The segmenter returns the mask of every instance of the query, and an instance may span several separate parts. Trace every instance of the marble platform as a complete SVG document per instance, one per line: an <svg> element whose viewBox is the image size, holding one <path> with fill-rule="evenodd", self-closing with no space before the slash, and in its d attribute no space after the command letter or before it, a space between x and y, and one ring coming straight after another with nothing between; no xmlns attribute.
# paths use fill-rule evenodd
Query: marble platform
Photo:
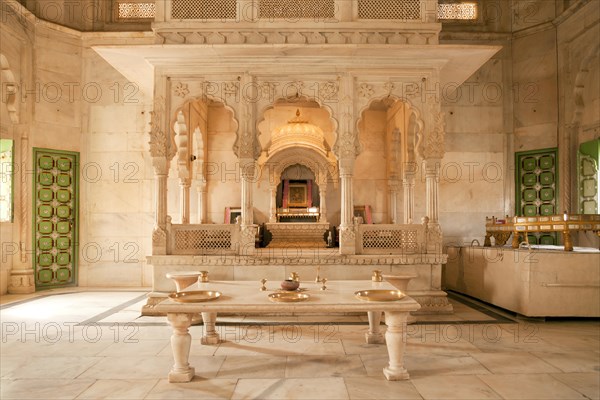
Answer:
<svg viewBox="0 0 600 400"><path fill-rule="evenodd" d="M495 247L464 246L448 248L448 261L446 265L444 279L445 287L529 317L600 317L600 252L596 249L575 248L574 252L566 252L557 246L537 246L530 249L513 249L507 246Z"/></svg>

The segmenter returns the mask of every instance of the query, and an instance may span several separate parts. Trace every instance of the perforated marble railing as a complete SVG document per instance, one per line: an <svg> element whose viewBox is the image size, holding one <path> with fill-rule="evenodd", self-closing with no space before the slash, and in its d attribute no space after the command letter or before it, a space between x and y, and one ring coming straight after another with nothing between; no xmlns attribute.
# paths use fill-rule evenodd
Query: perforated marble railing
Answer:
<svg viewBox="0 0 600 400"><path fill-rule="evenodd" d="M167 228L168 238L168 253L172 255L187 255L236 254L239 239L239 225L233 224L215 224L207 225L185 224L172 224Z"/></svg>
<svg viewBox="0 0 600 400"><path fill-rule="evenodd" d="M426 229L424 225L414 224L379 224L375 225L367 224L358 225L356 246L357 248L357 254L373 255L382 254L416 254L426 250Z"/></svg>

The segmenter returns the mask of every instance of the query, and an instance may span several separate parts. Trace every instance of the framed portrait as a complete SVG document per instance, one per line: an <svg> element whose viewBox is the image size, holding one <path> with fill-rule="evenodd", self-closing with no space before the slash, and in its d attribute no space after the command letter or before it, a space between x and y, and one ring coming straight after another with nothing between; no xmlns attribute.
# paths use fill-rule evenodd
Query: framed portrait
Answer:
<svg viewBox="0 0 600 400"><path fill-rule="evenodd" d="M225 210L225 214L224 223L227 224L234 224L236 223L236 219L239 215L241 218L241 208L237 207L226 207Z"/></svg>
<svg viewBox="0 0 600 400"><path fill-rule="evenodd" d="M301 184L295 183L290 183L289 188L288 207L307 207L307 185L302 183Z"/></svg>
<svg viewBox="0 0 600 400"><path fill-rule="evenodd" d="M361 217L363 221L363 223L367 224L371 224L373 223L372 218L371 209L370 205L365 205L363 206L354 206L354 216L357 217Z"/></svg>

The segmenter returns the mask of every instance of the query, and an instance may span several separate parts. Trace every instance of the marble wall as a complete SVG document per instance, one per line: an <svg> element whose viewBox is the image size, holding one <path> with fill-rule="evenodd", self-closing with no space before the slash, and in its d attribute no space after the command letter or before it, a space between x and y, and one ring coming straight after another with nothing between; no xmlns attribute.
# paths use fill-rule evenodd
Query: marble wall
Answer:
<svg viewBox="0 0 600 400"><path fill-rule="evenodd" d="M559 2L534 0L527 10L522 3L497 0L484 0L484 20L474 24L445 24L440 39L443 44L501 44L504 48L461 86L441 88L443 110L446 114L446 155L441 164L440 217L446 243L468 244L474 239L483 240L485 216L512 214L514 209L514 152L557 146L565 125L577 118L581 128L576 133L572 146L599 136L600 72L591 44L596 43L599 32L597 2L591 1L558 17ZM151 251L150 235L154 222L154 173L148 151L149 112L152 108L151 98L117 72L91 48L94 44L153 43L153 36L129 33L82 33L47 23L29 23L27 34L15 17L1 21L2 54L6 57L23 90L30 91L18 104L29 134L27 153L31 158L31 147L40 147L76 151L81 153L80 263L79 284L83 286L150 286L152 277L144 259ZM208 159L216 163L208 176L207 218L210 223L223 223L225 206L239 207L241 198L237 160L231 149L235 141L235 125L228 110L222 107L210 107L207 133ZM356 162L354 188L355 204L373 205L375 222L387 222L388 205L385 156L379 137L385 137L387 128L381 111L369 110L364 115L365 128L359 132L363 150ZM255 222L267 221L270 201L269 187L266 177L254 185ZM179 221L179 181L173 164L169 181L169 211L175 223ZM21 220L31 223L29 217L1 225L2 243L16 243L20 241ZM420 219L425 209L424 174L418 164L415 194L415 218ZM328 190L327 205L330 223L339 224L339 192ZM0 275L0 293L6 293L8 271L19 257L7 257L4 247ZM14 125L8 123L2 110L1 138L16 138ZM577 102L576 82L583 82L581 96L583 108L575 110ZM15 216L30 206L29 198L25 205L15 202ZM192 222L196 213L197 193L192 190ZM311 118L326 118L316 112Z"/></svg>

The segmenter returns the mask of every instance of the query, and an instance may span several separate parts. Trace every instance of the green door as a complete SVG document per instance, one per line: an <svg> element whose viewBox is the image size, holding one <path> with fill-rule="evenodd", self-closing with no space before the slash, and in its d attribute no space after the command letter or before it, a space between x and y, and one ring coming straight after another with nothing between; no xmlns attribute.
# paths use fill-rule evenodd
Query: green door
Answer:
<svg viewBox="0 0 600 400"><path fill-rule="evenodd" d="M79 153L46 149L34 148L33 153L34 166L33 217L33 246L34 256L33 265L35 276L36 288L40 289L75 285L77 281L78 207L78 183Z"/></svg>
<svg viewBox="0 0 600 400"><path fill-rule="evenodd" d="M517 168L516 173L516 215L529 217L554 215L562 213L558 208L558 189L558 169L557 148L516 153L515 164ZM555 233L547 233L535 234L531 233L528 240L532 244L542 244L557 245L557 238Z"/></svg>

